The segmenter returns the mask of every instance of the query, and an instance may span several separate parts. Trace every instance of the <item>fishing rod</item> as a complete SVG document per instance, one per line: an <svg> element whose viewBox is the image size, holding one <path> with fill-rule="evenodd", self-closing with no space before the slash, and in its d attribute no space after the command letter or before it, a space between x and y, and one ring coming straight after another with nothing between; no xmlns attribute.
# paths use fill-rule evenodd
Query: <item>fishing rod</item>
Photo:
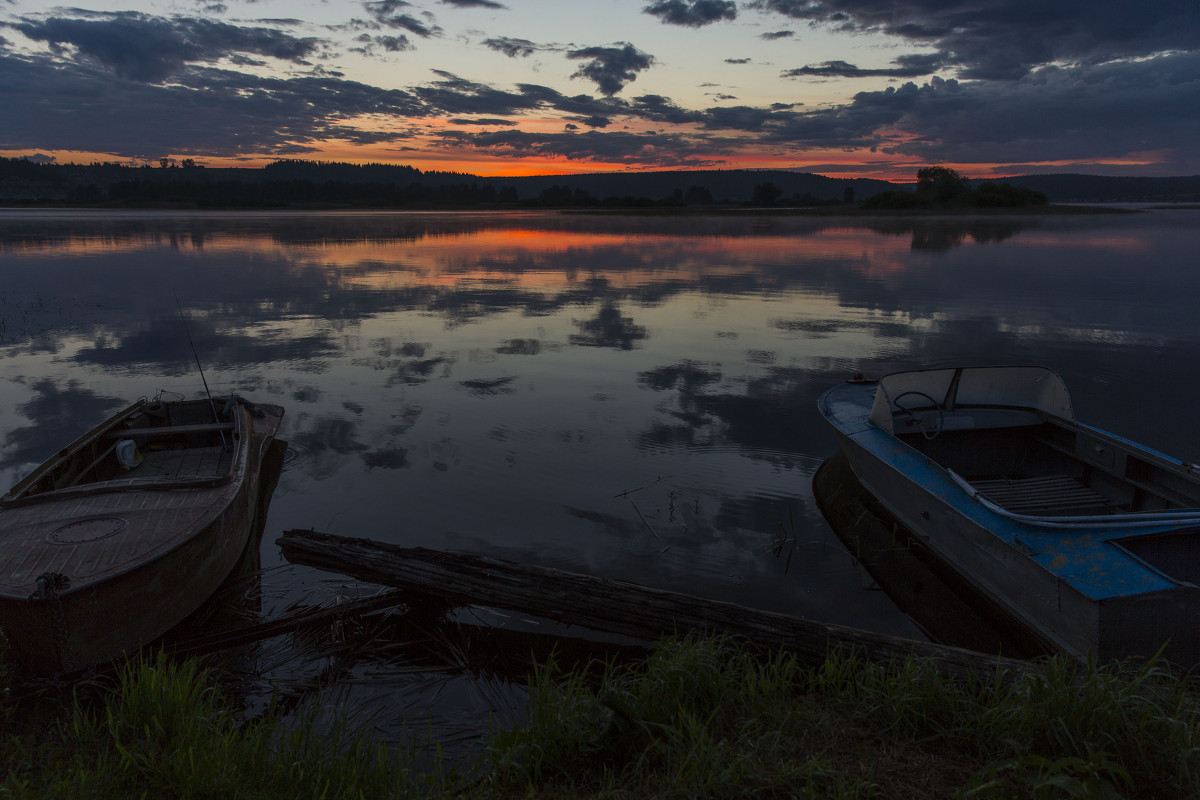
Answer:
<svg viewBox="0 0 1200 800"><path fill-rule="evenodd" d="M215 423L220 424L220 418L207 383L203 369L188 326L186 317L177 296L176 302L184 329L201 378ZM228 450L229 446L225 438L223 431L218 431L221 439L223 448Z"/></svg>

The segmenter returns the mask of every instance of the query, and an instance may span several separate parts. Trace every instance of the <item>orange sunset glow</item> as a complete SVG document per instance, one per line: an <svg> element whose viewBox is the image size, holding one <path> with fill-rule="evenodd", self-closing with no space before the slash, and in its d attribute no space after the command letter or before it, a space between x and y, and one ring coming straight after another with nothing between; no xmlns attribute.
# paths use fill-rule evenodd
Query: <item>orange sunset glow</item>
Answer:
<svg viewBox="0 0 1200 800"><path fill-rule="evenodd" d="M976 178L1059 172L1122 176L1200 174L1200 154L1194 132L1200 113L1200 11L1186 4L1151 9L1123 0L1081 16L1072 4L1047 6L1044 19L1031 20L1016 0L1002 0L967 18L953 3L857 4L849 0L740 2L736 0L616 0L600 5L482 0L336 0L304 11L280 0L255 2L256 24L242 21L222 3L186 14L161 0L131 0L102 8L61 8L44 0L11 0L1 12L0 67L19 77L0 85L0 155L46 163L180 164L255 169L281 159L396 165L489 178L685 170L786 170L834 177L910 182L919 166L939 164Z"/></svg>

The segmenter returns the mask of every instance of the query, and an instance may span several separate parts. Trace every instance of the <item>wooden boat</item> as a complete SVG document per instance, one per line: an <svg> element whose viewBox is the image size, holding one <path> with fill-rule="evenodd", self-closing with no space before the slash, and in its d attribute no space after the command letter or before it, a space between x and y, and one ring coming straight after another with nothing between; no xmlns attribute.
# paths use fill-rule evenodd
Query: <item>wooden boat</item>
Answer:
<svg viewBox="0 0 1200 800"><path fill-rule="evenodd" d="M139 401L91 430L29 474L0 499L0 623L15 658L30 674L49 675L107 662L156 639L197 609L232 571L248 540L256 511L260 462L280 423L284 409L236 398L170 402Z"/></svg>
<svg viewBox="0 0 1200 800"><path fill-rule="evenodd" d="M1191 665L1200 662L1200 495L1198 467L1077 421L1065 383L1055 372L1041 367L963 367L894 373L876 382L858 380L833 388L821 396L818 407L837 432L840 444L857 478L871 494L943 562L1057 650L1104 659L1152 656L1160 651L1171 661Z"/></svg>

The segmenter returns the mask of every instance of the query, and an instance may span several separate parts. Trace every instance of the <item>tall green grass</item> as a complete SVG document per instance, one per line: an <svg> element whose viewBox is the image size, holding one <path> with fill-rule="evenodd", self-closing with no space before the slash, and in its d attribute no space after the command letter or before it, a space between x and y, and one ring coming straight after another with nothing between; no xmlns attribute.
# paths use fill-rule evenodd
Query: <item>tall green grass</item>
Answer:
<svg viewBox="0 0 1200 800"><path fill-rule="evenodd" d="M8 719L0 797L29 798L124 798L136 797L205 798L377 798L406 797L439 789L442 776L419 775L411 767L415 759L341 730L319 731L309 718L285 727L278 719L241 725L234 704L220 693L217 682L193 662L174 663L160 655L155 661L132 662L121 670L114 686L100 688L101 702L76 701L67 715L44 730L17 736L12 729L16 721Z"/></svg>
<svg viewBox="0 0 1200 800"><path fill-rule="evenodd" d="M164 658L128 664L113 683L98 687L99 701L82 697L33 728L6 703L0 716L0 798L381 798L427 796L518 797L681 797L937 798L1200 798L1200 700L1193 682L1155 663L1100 666L1053 658L1016 677L994 674L963 681L946 680L932 662L915 660L887 667L833 654L818 668L803 667L789 654L762 658L717 639L665 639L644 662L595 665L565 674L550 663L533 671L525 724L493 733L479 779L468 785L451 769L417 770L416 745L390 749L341 729L321 729L310 719L243 722L235 704L195 662L174 663Z"/></svg>
<svg viewBox="0 0 1200 800"><path fill-rule="evenodd" d="M557 675L552 664L537 671L531 683L532 701L525 726L494 735L486 792L536 796L771 797L1138 797L1171 798L1200 797L1200 758L1196 688L1153 662L1138 667L1082 665L1068 659L1052 659L1012 682L995 675L964 682L947 681L930 662L913 661L890 668L834 655L820 668L807 670L786 654L763 660L712 640L670 640L636 669L594 665L592 674Z"/></svg>

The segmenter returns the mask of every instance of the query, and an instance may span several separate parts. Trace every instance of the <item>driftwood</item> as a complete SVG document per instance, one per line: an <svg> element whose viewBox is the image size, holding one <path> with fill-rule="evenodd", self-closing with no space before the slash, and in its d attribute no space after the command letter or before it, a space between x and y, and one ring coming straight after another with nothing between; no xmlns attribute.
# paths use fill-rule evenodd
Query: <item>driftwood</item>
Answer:
<svg viewBox="0 0 1200 800"><path fill-rule="evenodd" d="M252 643L260 640L298 631L306 628L328 625L404 604L404 596L394 589L371 597L354 599L337 605L308 608L281 617L182 641L165 644L163 649L176 657L194 657Z"/></svg>
<svg viewBox="0 0 1200 800"><path fill-rule="evenodd" d="M663 636L696 632L728 636L739 644L770 652L782 650L794 654L803 663L817 667L834 651L881 663L897 663L915 657L932 660L948 678L990 674L1000 667L1009 678L1025 673L1027 662L849 628L623 582L476 555L413 548L304 530L289 530L277 542L288 561L345 574L354 578L426 594L433 594L461 604L473 604L518 611L593 630L620 634L647 641Z"/></svg>

